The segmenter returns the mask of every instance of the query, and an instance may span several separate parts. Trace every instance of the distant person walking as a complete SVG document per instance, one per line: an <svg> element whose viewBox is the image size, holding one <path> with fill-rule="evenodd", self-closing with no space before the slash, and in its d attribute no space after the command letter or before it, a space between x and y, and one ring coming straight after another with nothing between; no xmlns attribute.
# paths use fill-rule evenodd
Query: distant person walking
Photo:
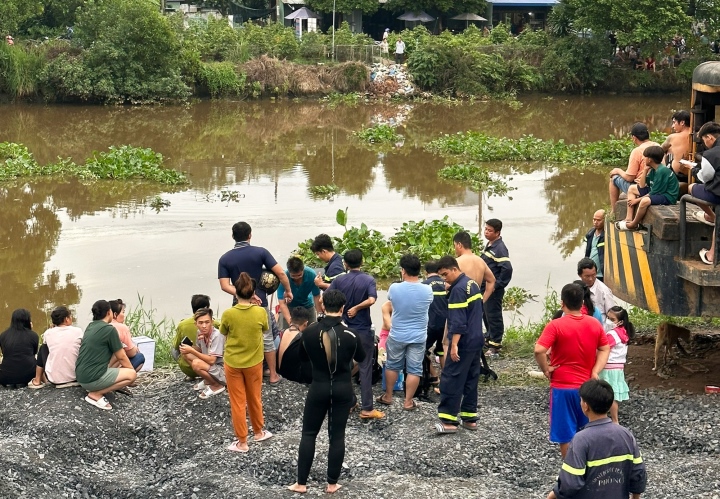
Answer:
<svg viewBox="0 0 720 499"><path fill-rule="evenodd" d="M406 46L402 39L398 38L396 42L395 53L395 63L399 65L404 62L404 57Z"/></svg>

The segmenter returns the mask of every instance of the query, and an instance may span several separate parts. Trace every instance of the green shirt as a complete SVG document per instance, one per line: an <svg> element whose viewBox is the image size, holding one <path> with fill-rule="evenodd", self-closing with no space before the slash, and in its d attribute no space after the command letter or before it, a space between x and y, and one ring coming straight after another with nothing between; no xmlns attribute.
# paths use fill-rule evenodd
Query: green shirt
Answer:
<svg viewBox="0 0 720 499"><path fill-rule="evenodd" d="M671 169L662 164L659 164L656 170L651 168L647 175L647 184L650 188L650 195L664 195L668 200L670 204L676 204L679 194L679 183L676 176Z"/></svg>
<svg viewBox="0 0 720 499"><path fill-rule="evenodd" d="M224 363L233 368L245 368L252 367L263 361L264 354L263 343L263 331L269 330L269 322L267 310L259 305L236 304L222 314L220 332L227 337L224 354Z"/></svg>
<svg viewBox="0 0 720 499"><path fill-rule="evenodd" d="M90 323L87 327L83 336L78 356L76 362L76 378L79 383L91 383L98 380L106 373L108 366L113 354L118 351L123 349L117 330L112 325L101 320L97 320Z"/></svg>
<svg viewBox="0 0 720 499"><path fill-rule="evenodd" d="M195 344L197 341L197 328L194 317L192 316L182 320L176 325L176 334L173 343L173 349L178 350L183 338L186 336ZM186 368L191 370L191 366L185 359L183 356L179 356L177 360L178 364L181 368ZM220 323L214 319L213 324L216 329L220 329Z"/></svg>

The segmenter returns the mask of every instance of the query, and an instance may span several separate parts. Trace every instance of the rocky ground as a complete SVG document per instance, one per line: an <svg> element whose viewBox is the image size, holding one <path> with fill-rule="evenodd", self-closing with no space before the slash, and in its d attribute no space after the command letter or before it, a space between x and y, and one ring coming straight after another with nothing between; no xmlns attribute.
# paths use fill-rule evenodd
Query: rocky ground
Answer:
<svg viewBox="0 0 720 499"><path fill-rule="evenodd" d="M284 487L294 481L305 387L286 381L276 386L265 385L263 395L267 426L276 437L259 444L250 443L251 451L244 456L224 450L233 438L226 394L202 402L179 374L163 375L156 373L145 378L131 398L120 394L109 398L116 408L106 413L84 403L82 389L0 390L0 466L4 471L0 480L0 498L172 497L187 498L224 497L263 498L293 497ZM522 379L530 361L496 361L502 381L481 387L482 428L478 432L460 431L457 435L434 436L435 404L422 402L418 411L404 412L399 400L387 411L387 420L366 423L351 415L347 433L347 450L339 497L376 498L542 498L553 484L560 465L559 451L547 441L547 389L542 380ZM638 438L649 471L648 498L690 497L720 498L720 396L692 395L685 392L640 390L632 393L632 399L621 407L621 419ZM308 496L322 495L326 467L327 436L321 433Z"/></svg>

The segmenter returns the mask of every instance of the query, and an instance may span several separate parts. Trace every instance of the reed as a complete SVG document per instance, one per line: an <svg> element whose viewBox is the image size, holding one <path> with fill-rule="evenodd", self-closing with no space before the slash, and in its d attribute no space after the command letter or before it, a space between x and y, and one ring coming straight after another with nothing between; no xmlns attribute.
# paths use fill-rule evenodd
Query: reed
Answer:
<svg viewBox="0 0 720 499"><path fill-rule="evenodd" d="M154 364L159 367L168 366L174 366L175 362L171 354L173 340L176 326L174 320L164 316L160 319L158 310L150 304L146 306L145 301L143 296L138 295L138 302L136 306L128 309L125 320L126 325L130 328L133 336L146 336L155 340L155 355Z"/></svg>
<svg viewBox="0 0 720 499"><path fill-rule="evenodd" d="M8 94L14 99L34 97L38 91L38 77L45 64L45 60L42 54L36 49L32 47L11 46L6 44L0 44L0 92Z"/></svg>

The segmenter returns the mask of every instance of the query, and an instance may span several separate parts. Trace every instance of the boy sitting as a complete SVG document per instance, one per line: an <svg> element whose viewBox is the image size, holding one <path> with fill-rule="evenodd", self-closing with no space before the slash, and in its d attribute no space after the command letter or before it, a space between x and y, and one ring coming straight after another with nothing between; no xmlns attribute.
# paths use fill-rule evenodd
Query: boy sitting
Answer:
<svg viewBox="0 0 720 499"><path fill-rule="evenodd" d="M645 490L646 484L646 469L636 441L632 433L624 427L613 423L607 414L614 400L614 393L612 388L605 380L590 380L583 384L579 390L581 408L588 418L590 423L573 437L559 475L557 484L546 499L581 498L629 498L638 499Z"/></svg>
<svg viewBox="0 0 720 499"><path fill-rule="evenodd" d="M674 205L679 195L679 182L671 169L662 164L664 152L660 146L649 146L643 150L644 170L638 174L635 180L636 184L630 186L628 190L626 220L615 223L617 230L637 230L650 205ZM636 208L634 218L632 213L635 206Z"/></svg>

